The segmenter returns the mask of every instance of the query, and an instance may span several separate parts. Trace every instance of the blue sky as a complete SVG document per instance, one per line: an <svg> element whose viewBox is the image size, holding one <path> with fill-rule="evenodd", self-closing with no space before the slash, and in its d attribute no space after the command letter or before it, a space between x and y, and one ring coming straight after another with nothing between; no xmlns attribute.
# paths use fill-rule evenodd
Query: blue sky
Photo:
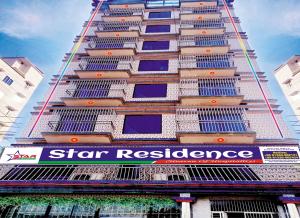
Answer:
<svg viewBox="0 0 300 218"><path fill-rule="evenodd" d="M29 103L23 111L21 115L22 119L18 122L23 122L27 126L29 114L36 101L41 100L48 87L48 82L52 75L58 72L64 54L70 50L74 37L80 32L83 22L88 18L91 7L91 0L28 0L24 1L16 0L1 0L0 15L0 56L24 56L28 58L45 73L45 79L31 99ZM266 72L270 81L270 87L275 97L279 99L279 104L286 105L282 94L272 75L272 71L294 54L300 54L300 0L235 0L236 15L241 18L243 30L247 32L250 44L256 51L261 69ZM284 116L292 114L292 111L286 106Z"/></svg>

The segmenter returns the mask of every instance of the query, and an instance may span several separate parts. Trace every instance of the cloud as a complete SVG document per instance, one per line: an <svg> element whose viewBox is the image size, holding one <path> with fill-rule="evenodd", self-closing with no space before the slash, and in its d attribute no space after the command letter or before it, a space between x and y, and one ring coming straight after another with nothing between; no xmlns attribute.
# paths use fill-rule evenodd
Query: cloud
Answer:
<svg viewBox="0 0 300 218"><path fill-rule="evenodd" d="M300 1L298 0L240 0L236 0L234 4L236 9L236 14L240 17L242 22L243 22L242 26L246 26L249 31L258 31L262 34L267 36L274 35L282 35L300 37L300 12Z"/></svg>
<svg viewBox="0 0 300 218"><path fill-rule="evenodd" d="M34 0L19 1L17 0L5 0L1 3L0 16L0 32L20 39L27 39L39 37L48 38L58 37L71 31L74 32L74 27L77 27L77 31L79 31L84 20L87 20L91 9L90 1L84 0L54 0L56 1Z"/></svg>

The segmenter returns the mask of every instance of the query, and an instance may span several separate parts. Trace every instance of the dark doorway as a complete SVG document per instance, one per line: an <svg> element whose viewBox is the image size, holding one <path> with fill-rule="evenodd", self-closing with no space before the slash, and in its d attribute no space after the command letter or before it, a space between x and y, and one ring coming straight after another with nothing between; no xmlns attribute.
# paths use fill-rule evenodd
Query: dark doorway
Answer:
<svg viewBox="0 0 300 218"><path fill-rule="evenodd" d="M227 213L227 217L230 218L244 218L244 216L245 218L244 213Z"/></svg>

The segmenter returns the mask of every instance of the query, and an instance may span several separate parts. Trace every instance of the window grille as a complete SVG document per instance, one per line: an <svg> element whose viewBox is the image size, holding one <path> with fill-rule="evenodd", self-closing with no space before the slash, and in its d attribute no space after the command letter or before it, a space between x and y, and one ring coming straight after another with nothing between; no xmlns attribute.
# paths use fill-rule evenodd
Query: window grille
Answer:
<svg viewBox="0 0 300 218"><path fill-rule="evenodd" d="M103 38L93 37L89 43L90 48L99 49L104 49L123 48L136 48L137 38L135 37L129 37L107 38Z"/></svg>
<svg viewBox="0 0 300 218"><path fill-rule="evenodd" d="M225 35L212 35L210 36L180 36L179 41L179 46L223 46L228 45L228 40L225 39Z"/></svg>
<svg viewBox="0 0 300 218"><path fill-rule="evenodd" d="M113 121L116 115L114 111L110 109L62 109L58 110L53 113L59 115L59 121L49 121L48 125L52 131L57 132L62 132L69 133L74 132L78 133L105 132L112 132L114 129Z"/></svg>
<svg viewBox="0 0 300 218"><path fill-rule="evenodd" d="M66 93L68 97L77 98L101 98L116 97L120 97L124 98L125 96L125 89L127 86L127 81L125 80L107 80L104 79L100 80L73 80L69 83L69 87L76 87L72 89L66 89Z"/></svg>
<svg viewBox="0 0 300 218"><path fill-rule="evenodd" d="M118 56L109 57L106 56L102 57L89 57L81 58L80 65L79 63L80 70L90 71L107 70L131 70L132 68L131 62L133 61L132 57L128 56L122 56L116 57Z"/></svg>
<svg viewBox="0 0 300 218"><path fill-rule="evenodd" d="M104 15L107 16L132 16L143 15L144 10L141 8L114 8L116 9L112 9L104 11Z"/></svg>
<svg viewBox="0 0 300 218"><path fill-rule="evenodd" d="M208 20L196 21L189 20L185 20L180 22L180 27L183 28L193 28L197 29L206 28L223 28L224 26L224 22L220 19L212 19Z"/></svg>
<svg viewBox="0 0 300 218"><path fill-rule="evenodd" d="M180 96L235 96L240 94L240 89L237 85L237 79L235 78L216 78L212 79L182 79L180 82Z"/></svg>
<svg viewBox="0 0 300 218"><path fill-rule="evenodd" d="M250 125L248 120L245 120L244 109L242 108L237 108L230 107L226 108L200 108L196 110L184 109L178 109L176 112L177 132L189 132L210 133L217 133L240 132L245 132L250 131ZM199 125L199 129L198 127L197 130L192 130L184 128L187 124L194 125Z"/></svg>
<svg viewBox="0 0 300 218"><path fill-rule="evenodd" d="M37 218L40 217L42 218L46 213L48 207L47 203L46 205L33 205L27 204L29 205L21 205L18 210L18 213L17 217L31 217L33 216Z"/></svg>
<svg viewBox="0 0 300 218"><path fill-rule="evenodd" d="M211 204L212 218L219 218L217 217L223 218L225 217L232 218L279 218L279 216L277 206L274 202L265 200L210 200Z"/></svg>
<svg viewBox="0 0 300 218"><path fill-rule="evenodd" d="M230 68L234 67L234 64L231 55L225 54L226 55L217 54L215 55L207 55L197 56L181 55L179 58L179 67L182 68L197 68L201 69L220 68Z"/></svg>
<svg viewBox="0 0 300 218"><path fill-rule="evenodd" d="M111 32L118 31L130 31L134 30L141 31L141 28L142 22L138 21L128 21L120 22L116 21L112 21L110 22L99 22L98 26L98 30L101 31L113 31Z"/></svg>
<svg viewBox="0 0 300 218"><path fill-rule="evenodd" d="M205 6L203 7L196 7L198 8L194 7L195 8L187 7L181 7L180 12L181 10L181 14L191 13L192 14L201 14L214 13L218 13L219 11L217 6Z"/></svg>

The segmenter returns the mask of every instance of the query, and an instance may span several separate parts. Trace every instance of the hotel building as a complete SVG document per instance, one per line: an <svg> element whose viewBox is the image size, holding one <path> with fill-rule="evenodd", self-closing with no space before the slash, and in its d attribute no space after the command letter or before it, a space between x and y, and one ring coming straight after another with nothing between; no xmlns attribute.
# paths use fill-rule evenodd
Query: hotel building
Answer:
<svg viewBox="0 0 300 218"><path fill-rule="evenodd" d="M32 121L12 150L4 151L0 171L0 212L2 217L81 217L192 218L299 218L300 184L299 151L297 145L283 121L276 101L268 90L266 77L257 65L254 50L248 45L246 33L242 31L239 18L234 15L233 0L200 0L196 1L178 0L115 1L105 1L92 21L79 49L62 79L55 75L52 81L55 91L39 120L42 104L38 105L32 113ZM37 156L31 154L41 150L40 161L34 165ZM246 45L247 57L240 45L241 41ZM94 12L101 2L93 0ZM118 150L117 157L107 157ZM81 35L90 23L85 22ZM249 68L248 56L254 69ZM241 36L240 41L233 25ZM75 44L80 39L80 35L75 38ZM67 53L65 63L71 54ZM47 158L44 152L50 152Z"/></svg>

